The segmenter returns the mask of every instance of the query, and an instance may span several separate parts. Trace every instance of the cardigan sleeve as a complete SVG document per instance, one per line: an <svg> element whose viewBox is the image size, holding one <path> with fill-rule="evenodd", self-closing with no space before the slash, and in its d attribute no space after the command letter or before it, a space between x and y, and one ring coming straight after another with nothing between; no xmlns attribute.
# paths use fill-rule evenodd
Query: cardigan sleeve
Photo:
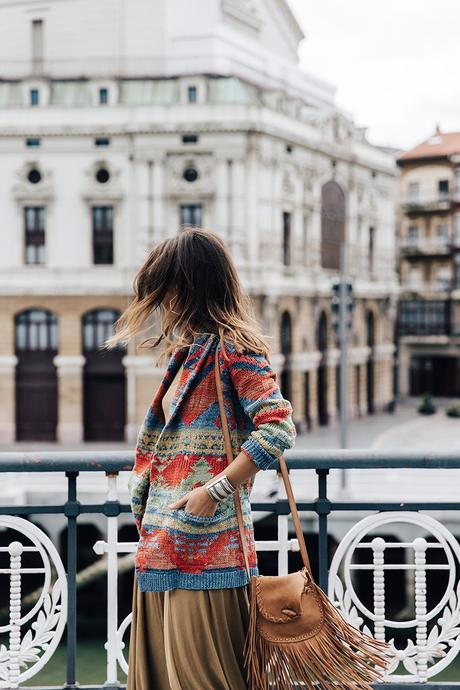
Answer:
<svg viewBox="0 0 460 690"><path fill-rule="evenodd" d="M242 444L241 449L260 469L265 470L275 463L284 451L292 447L295 441L296 431L292 418L292 407L289 401L283 398L276 380L276 376L266 358L259 354L250 352L238 353L234 347L227 347L230 376L241 404L245 412L251 419L255 427L246 441Z"/></svg>
<svg viewBox="0 0 460 690"><path fill-rule="evenodd" d="M128 481L128 487L132 512L138 532L140 533L142 520L145 512L147 499L150 486L150 468L151 452L144 453L137 448L134 466Z"/></svg>

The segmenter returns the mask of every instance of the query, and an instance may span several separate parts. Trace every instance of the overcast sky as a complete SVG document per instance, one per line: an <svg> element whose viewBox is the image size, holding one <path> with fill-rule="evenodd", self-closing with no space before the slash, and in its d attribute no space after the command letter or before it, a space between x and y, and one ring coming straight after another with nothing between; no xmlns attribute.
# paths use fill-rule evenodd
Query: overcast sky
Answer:
<svg viewBox="0 0 460 690"><path fill-rule="evenodd" d="M373 143L409 148L429 136L438 123L444 131L460 131L460 0L289 0L306 36L300 51L301 61L306 70L337 86L337 104L352 113L357 124L368 126L368 135Z"/></svg>

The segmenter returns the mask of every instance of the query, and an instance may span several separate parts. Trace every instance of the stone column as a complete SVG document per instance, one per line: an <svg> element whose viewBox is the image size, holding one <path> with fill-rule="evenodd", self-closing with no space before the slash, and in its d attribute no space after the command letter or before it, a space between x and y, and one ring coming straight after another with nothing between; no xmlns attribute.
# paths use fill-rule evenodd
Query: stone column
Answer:
<svg viewBox="0 0 460 690"><path fill-rule="evenodd" d="M318 421L318 399L317 394L318 380L317 367L310 370L309 380L310 388L309 396L310 408L310 414L311 428L313 429L317 427Z"/></svg>
<svg viewBox="0 0 460 690"><path fill-rule="evenodd" d="M225 158L221 157L216 160L216 167L215 171L216 179L216 189L214 209L214 220L213 225L216 232L221 235L224 239L228 240L229 232L228 205L228 192L229 174L227 162Z"/></svg>
<svg viewBox="0 0 460 690"><path fill-rule="evenodd" d="M350 409L358 416L366 413L367 409L366 373L365 366L371 351L369 346L362 346L360 347L350 348L348 356L350 365L353 372L350 394ZM357 387L356 377L357 373L355 367L360 367L360 405L358 408L356 397L356 385Z"/></svg>
<svg viewBox="0 0 460 690"><path fill-rule="evenodd" d="M318 352L301 352L299 353L293 353L291 357L293 379L294 397L293 407L295 405L294 413L298 424L300 432L307 431L306 420L308 414L312 427L316 421L316 370L322 354ZM306 409L305 373L309 371L309 410Z"/></svg>
<svg viewBox="0 0 460 690"><path fill-rule="evenodd" d="M0 420L0 443L14 443L16 434L15 429L15 368L17 364L17 357L14 355L0 355L0 392L1 408L2 412Z"/></svg>
<svg viewBox="0 0 460 690"><path fill-rule="evenodd" d="M165 158L160 156L153 161L153 187L150 191L153 206L152 213L152 217L153 241L157 242L165 237L169 234L168 230L165 226L166 215L165 210Z"/></svg>
<svg viewBox="0 0 460 690"><path fill-rule="evenodd" d="M233 158L230 172L231 178L229 181L229 185L231 192L231 197L229 207L230 225L229 229L231 236L230 245L233 257L237 264L246 264L247 260L247 240L246 209L246 167L244 158Z"/></svg>
<svg viewBox="0 0 460 690"><path fill-rule="evenodd" d="M83 355L57 355L54 359L54 364L57 368L58 384L58 415L57 438L59 442L72 444L82 442L83 438L83 385L82 376L85 359Z"/></svg>
<svg viewBox="0 0 460 690"><path fill-rule="evenodd" d="M127 412L125 432L125 438L128 443L135 443L139 430L148 409L163 377L164 373L164 369L155 366L153 357L145 356L128 355L123 358L122 362L126 369L127 385Z"/></svg>
<svg viewBox="0 0 460 690"><path fill-rule="evenodd" d="M393 355L395 347L392 343L383 343L375 347L376 375L376 379L375 383L376 389L376 403L379 409L384 409L393 397L392 390L392 369Z"/></svg>

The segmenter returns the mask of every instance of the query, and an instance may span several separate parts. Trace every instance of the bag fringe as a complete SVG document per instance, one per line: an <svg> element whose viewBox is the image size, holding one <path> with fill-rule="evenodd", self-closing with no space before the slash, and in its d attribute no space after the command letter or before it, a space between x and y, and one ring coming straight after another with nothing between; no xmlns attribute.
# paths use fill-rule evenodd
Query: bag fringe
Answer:
<svg viewBox="0 0 460 690"><path fill-rule="evenodd" d="M388 652L389 645L363 633L345 621L337 609L319 587L315 585L324 611L324 624L319 633L308 639L298 642L273 643L262 638L257 630L257 610L256 597L251 595L249 623L244 652L245 663L249 690L269 690L269 671L272 677L271 682L277 690L292 690L295 681L303 683L308 690L330 690L333 686L348 690L372 690L371 684L381 680L389 661Z"/></svg>

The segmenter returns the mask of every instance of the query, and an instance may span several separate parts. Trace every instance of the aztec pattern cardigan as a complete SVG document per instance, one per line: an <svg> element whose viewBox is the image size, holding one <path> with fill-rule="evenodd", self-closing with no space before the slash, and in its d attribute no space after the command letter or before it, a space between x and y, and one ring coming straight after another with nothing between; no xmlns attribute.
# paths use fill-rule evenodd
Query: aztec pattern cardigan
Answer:
<svg viewBox="0 0 460 690"><path fill-rule="evenodd" d="M135 570L140 591L162 591L176 588L195 589L209 589L242 586L249 582L245 568L233 496L220 501L213 516L197 516L183 509L171 509L167 507L189 491L205 483L227 467L214 372L214 356L216 347L221 348L216 334L200 333L190 347L177 349L170 358L165 375L149 409L139 433L134 467L129 478L131 506L139 534L135 563ZM275 463L284 450L293 446L296 432L292 420L292 406L282 396L271 367L264 357L255 353L238 353L232 344L225 342L228 361L220 351L220 363L224 397L234 455L243 450L261 470L265 470ZM251 575L259 575L249 495L253 486L254 476L239 485ZM183 363L183 368L166 424L161 400Z"/></svg>

